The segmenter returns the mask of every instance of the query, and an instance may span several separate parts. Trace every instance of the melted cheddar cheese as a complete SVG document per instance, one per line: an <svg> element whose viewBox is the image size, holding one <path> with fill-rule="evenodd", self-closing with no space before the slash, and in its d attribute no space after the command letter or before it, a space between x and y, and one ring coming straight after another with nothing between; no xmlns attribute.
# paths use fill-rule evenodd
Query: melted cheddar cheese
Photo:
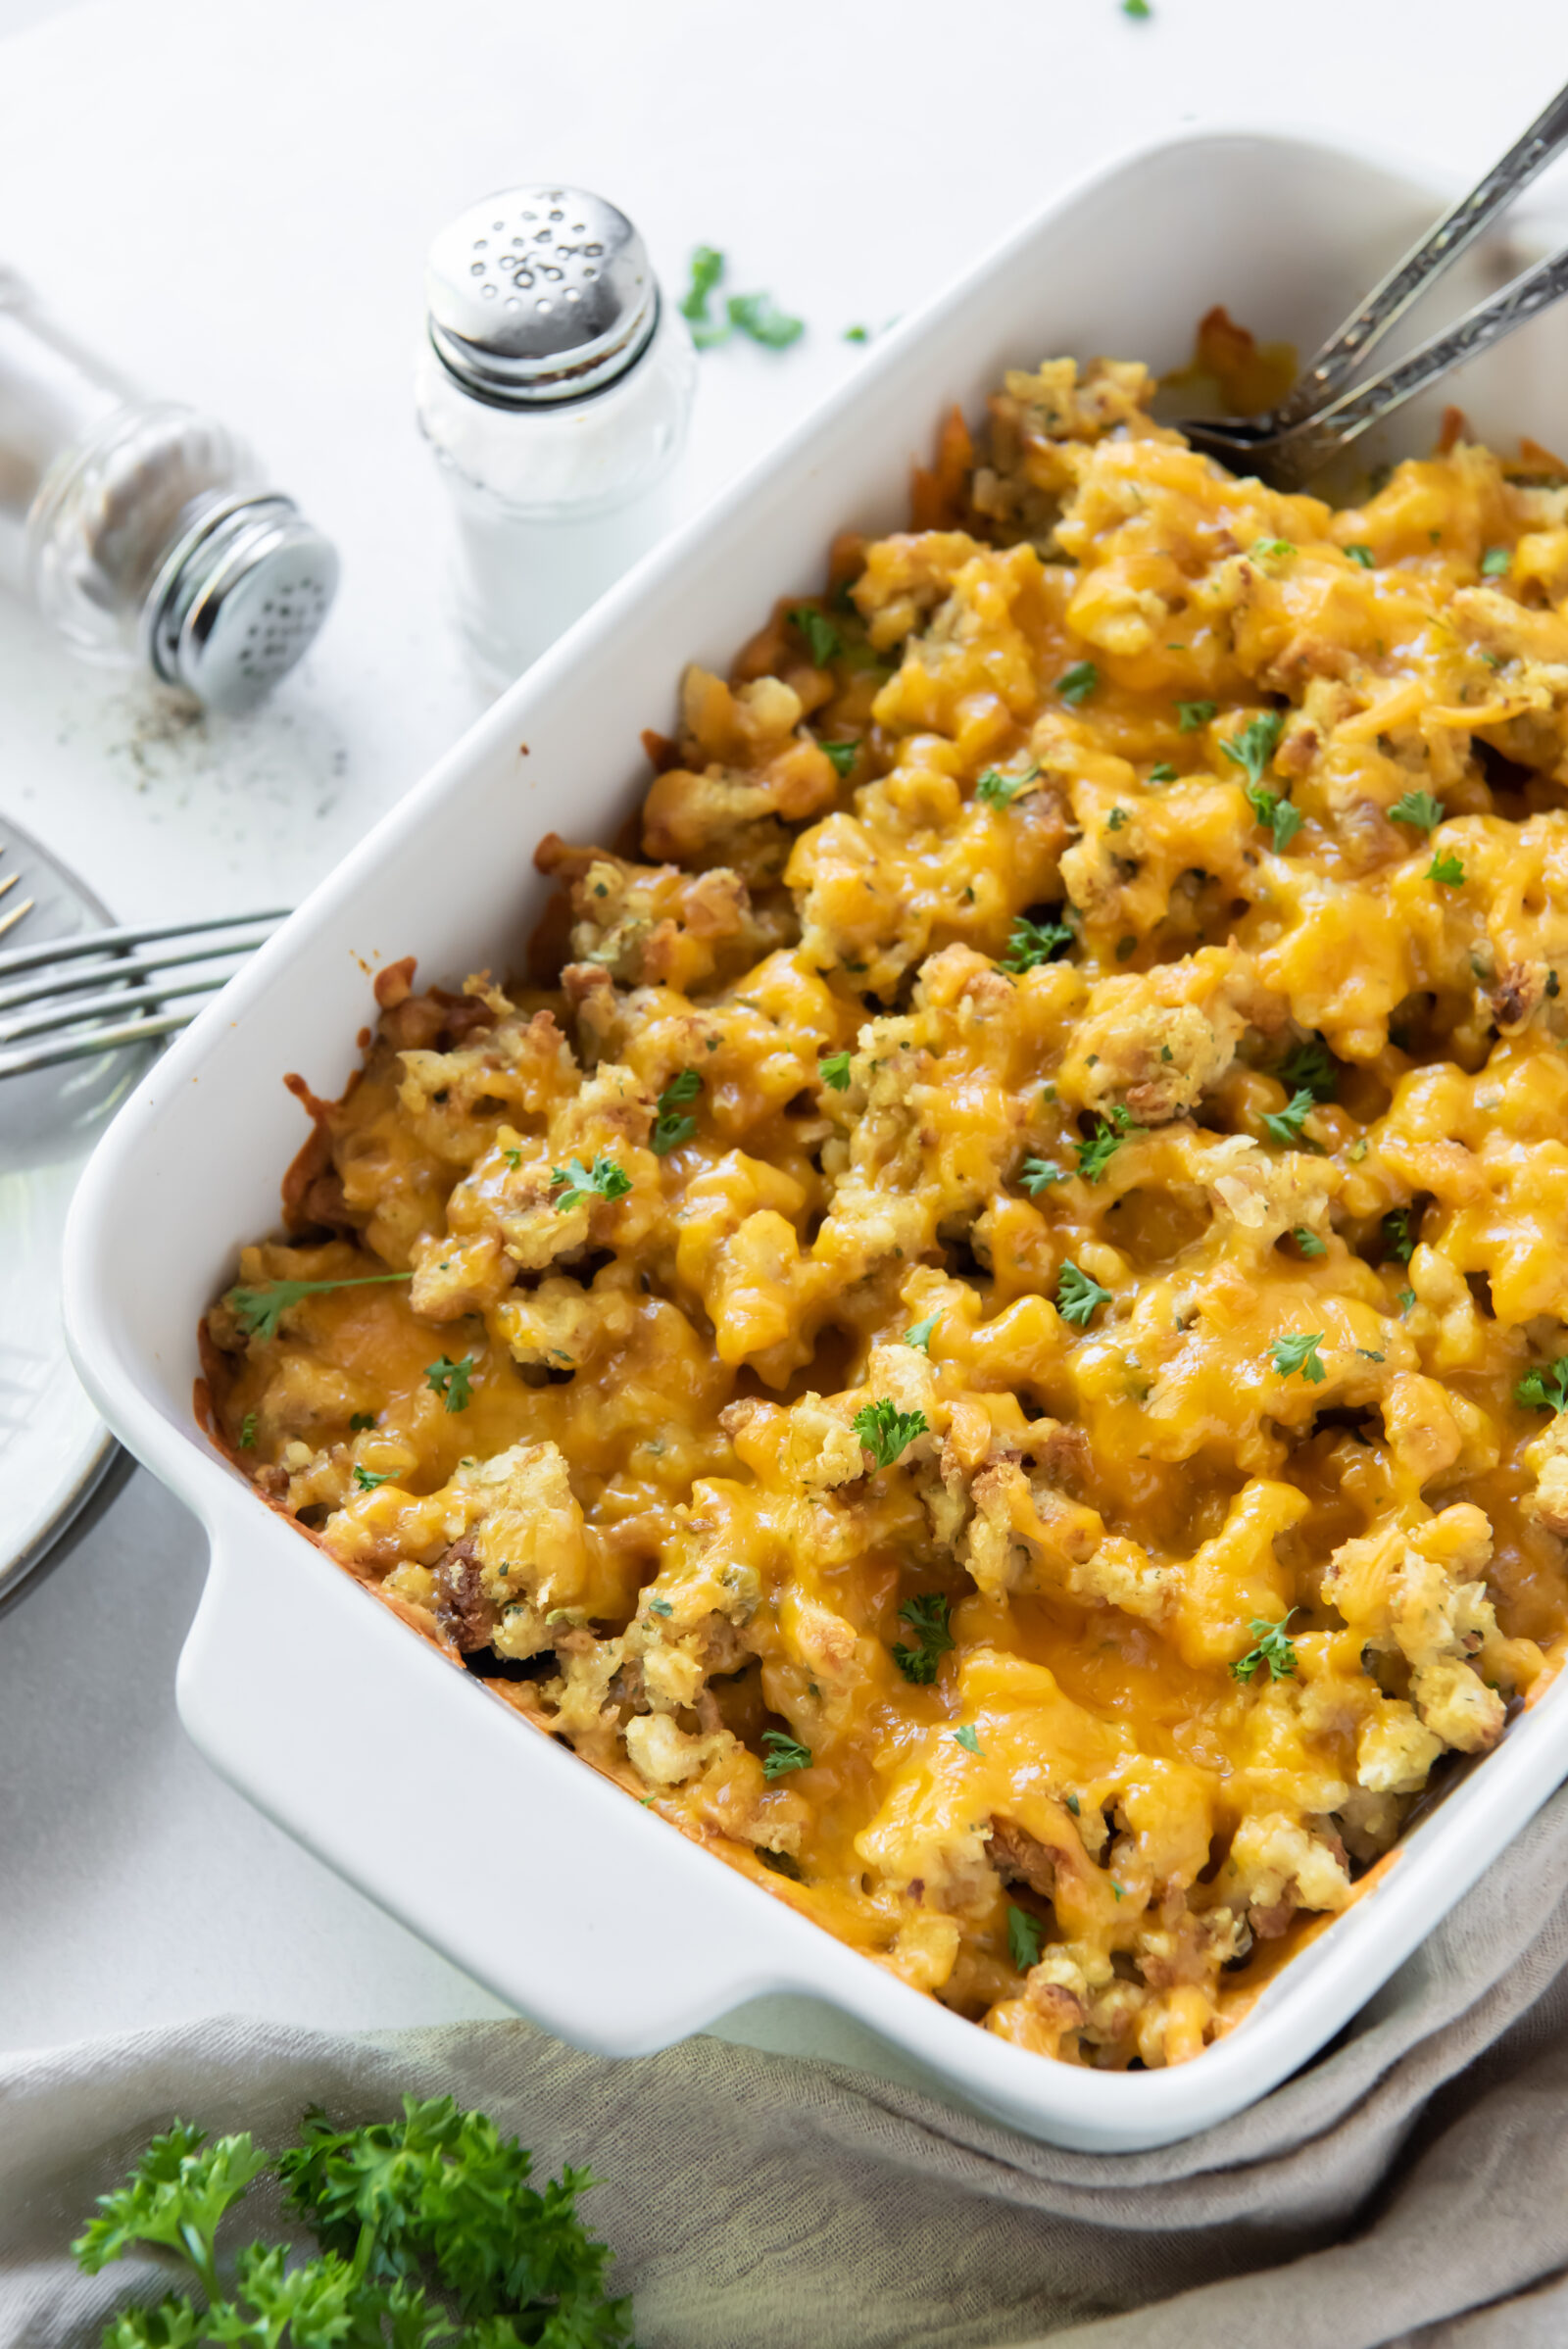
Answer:
<svg viewBox="0 0 1568 2349"><path fill-rule="evenodd" d="M1482 1754L1556 1664L1568 1616L1568 495L1459 442L1347 512L1232 477L1151 420L1143 367L1060 362L1006 378L979 445L952 418L908 534L837 543L825 595L782 605L726 680L693 671L642 813L644 861L550 839L539 854L564 895L540 985L416 994L408 964L386 971L364 1075L318 1121L286 1191L290 1239L252 1247L206 1331L215 1423L232 1457L337 1559L533 1723L891 1972L1026 2049L1102 2067L1187 2060L1228 2025L1265 1971L1389 1849L1442 1756Z"/></svg>

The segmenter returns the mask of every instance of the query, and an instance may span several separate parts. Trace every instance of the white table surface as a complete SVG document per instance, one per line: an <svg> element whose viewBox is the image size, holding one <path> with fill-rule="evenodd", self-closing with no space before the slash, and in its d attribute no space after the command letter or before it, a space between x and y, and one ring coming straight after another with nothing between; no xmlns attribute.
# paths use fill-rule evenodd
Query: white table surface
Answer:
<svg viewBox="0 0 1568 2349"><path fill-rule="evenodd" d="M478 708L440 612L443 511L409 407L423 247L449 215L493 186L556 174L603 189L639 220L668 286L699 240L728 249L737 285L768 287L811 326L789 354L731 347L705 358L686 494L701 502L858 363L841 328L908 311L1065 181L1126 146L1200 121L1314 129L1473 177L1568 75L1568 17L1559 0L1157 0L1152 23L1129 22L1115 0L601 0L591 9L481 0L0 0L0 258L20 268L65 321L151 387L211 406L270 455L276 478L340 544L347 571L339 607L313 657L262 711L241 722L182 721L149 696L72 662L19 608L0 605L0 807L63 852L122 917L172 917L298 898L452 739ZM142 1472L0 1628L0 2045L29 2045L227 2009L349 2028L498 2013L488 1995L307 1856L217 1779L183 1739L172 1699L175 1660L204 1574L203 1541L183 1510ZM760 614L736 613L737 643Z"/></svg>

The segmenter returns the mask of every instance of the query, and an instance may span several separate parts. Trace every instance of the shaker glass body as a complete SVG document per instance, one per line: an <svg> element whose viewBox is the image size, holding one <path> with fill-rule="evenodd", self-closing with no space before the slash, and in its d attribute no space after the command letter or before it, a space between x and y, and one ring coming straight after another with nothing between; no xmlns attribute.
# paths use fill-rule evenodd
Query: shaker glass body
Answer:
<svg viewBox="0 0 1568 2349"><path fill-rule="evenodd" d="M416 390L419 424L438 459L453 508L457 538L453 590L459 627L487 684L498 690L513 679L656 542L674 519L675 469L684 446L697 376L696 357L684 322L666 305L650 344L626 374L606 388L557 407L504 408L479 400L459 384L427 342L417 361Z"/></svg>

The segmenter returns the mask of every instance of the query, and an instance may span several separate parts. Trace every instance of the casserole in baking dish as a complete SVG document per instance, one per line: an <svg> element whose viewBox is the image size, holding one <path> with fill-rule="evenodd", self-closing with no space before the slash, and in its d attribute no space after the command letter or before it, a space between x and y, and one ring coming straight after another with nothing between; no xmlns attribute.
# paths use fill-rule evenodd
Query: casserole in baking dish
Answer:
<svg viewBox="0 0 1568 2349"><path fill-rule="evenodd" d="M810 1097L796 1109L798 1141L815 1152L828 1179L856 1174L866 1205L886 1207L910 1191L873 1150L856 1170L857 1138L906 1111L946 1053L950 1081L970 1082L972 1117L956 1121L956 1149L990 1131L994 1163L950 1173L961 1199L940 1185L925 1233L909 1224L882 1252L903 1247L913 1270L861 1266L847 1288L861 1301L847 1333L848 1388L835 1408L789 1385L811 1364L823 1318L790 1281L779 1232L766 1278L746 1284L724 1251L737 1220L705 1235L688 1231L694 1251L688 1278L729 1372L753 1371L753 1387L710 1397L714 1428L702 1430L714 1457L698 1465L733 1467L737 1457L764 1489L781 1461L803 1469L825 1518L850 1508L881 1510L858 1534L881 1545L877 1598L834 1619L876 1651L878 1685L915 1692L894 1710L915 1732L854 1838L861 1882L854 1887L846 1874L832 1891L845 1908L857 1895L885 1913L881 1941L863 1933L886 1962L878 1972L738 1883L553 1750L524 1736L437 1659L419 1653L398 1626L374 1620L353 1587L326 1590L324 1565L283 1528L230 1520L228 1472L181 1457L173 1482L223 1513L246 1557L221 1557L182 1673L182 1702L203 1742L309 1838L542 2019L592 2044L644 2045L774 1984L832 1998L947 2080L949 2088L1042 2133L1111 2145L1155 2141L1235 2108L1333 2029L1483 1863L1467 1815L1507 1803L1510 1783L1514 1825L1561 1769L1559 1728L1550 1692L1511 1729L1494 1756L1401 1849L1385 1881L1350 1904L1346 1837L1364 1859L1388 1841L1391 1807L1425 1779L1426 1766L1443 1745L1476 1752L1497 1738L1504 1693L1545 1686L1531 1630L1548 1638L1555 1628L1549 1605L1532 1621L1496 1630L1481 1592L1484 1512L1466 1487L1447 1508L1421 1507L1413 1496L1427 1479L1482 1474L1483 1434L1466 1417L1484 1414L1456 1370L1446 1388L1431 1380L1424 1333L1402 1326L1411 1311L1463 1317L1459 1299L1440 1297L1441 1274L1421 1259L1447 1225L1436 1164L1400 1172L1380 1142L1375 1159L1357 1146L1377 1135L1407 1069L1427 1070L1453 1041L1457 1011L1411 1007L1408 1018L1430 1021L1390 1049L1369 1031L1425 988L1442 997L1448 967L1433 942L1446 936L1446 896L1466 854L1474 868L1473 887L1486 863L1490 803L1466 796L1448 769L1431 868L1402 851L1395 800L1416 792L1383 794L1386 839L1340 825L1333 791L1314 775L1305 698L1289 723L1289 635L1261 651L1244 693L1234 674L1202 670L1211 649L1200 592L1194 587L1193 652L1187 644L1133 640L1157 602L1165 624L1188 608L1141 578L1113 610L1117 562L1086 566L1080 597L1098 577L1101 609L1067 609L1060 565L1042 564L1020 530L994 532L1017 543L989 552L948 544L949 571L935 558L935 541L922 541L923 565L900 584L898 541L874 545L853 578L846 572L845 634L876 656L914 635L896 676L855 684L834 674L828 608L796 600L777 643L757 658L794 702L792 739L815 686L807 671L828 681L812 705L830 711L841 757L851 741L873 794L906 796L921 779L905 777L909 756L884 758L878 734L914 745L944 735L937 671L984 636L1007 585L1061 606L1034 632L1064 663L1047 682L1048 711L1016 699L1011 713L989 746L975 739L964 758L925 758L926 795L944 785L964 833L985 836L970 883L978 907L909 931L914 883L883 890L897 901L891 924L874 915L848 917L854 826L870 812L820 815L835 792L837 762L808 732L804 752L828 770L814 807L817 826L797 833L785 881L815 893L816 931L807 933L815 983L830 1002L804 1010L799 992L788 1003L766 1004L754 981L750 1011L779 1029L784 1057L794 1046L808 1053L777 1107ZM722 616L754 591L759 609L780 583L814 584L821 547L845 518L886 527L898 518L903 451L919 446L945 394L972 397L1002 366L1062 343L1085 351L1132 336L1166 364L1179 355L1183 322L1173 318L1168 288L1142 328L1106 332L1071 261L1131 217L1118 207L1156 192L1185 193L1197 215L1227 183L1234 197L1258 156L1256 142L1199 142L1148 157L1077 198L1050 239L1038 229L1036 252L1054 256L1054 285L1040 272L1040 321L1021 350L1016 304L1004 301L998 267L873 361L873 372L743 493L629 583L473 734L420 793L327 885L246 983L254 1007L239 1038L213 1030L205 1058L191 1038L155 1080L162 1086L162 1132L182 1116L226 1122L234 1180L217 1182L208 1165L204 1190L222 1194L231 1217L255 1200L252 1225L272 1219L258 1194L255 1143L267 1122L247 1106L251 1148L231 1133L245 1088L233 1073L242 1060L252 1089L291 1062L323 1091L345 1072L320 1066L324 1021L336 997L350 1031L364 1014L351 1008L336 962L414 946L425 970L446 977L483 959L497 969L515 961L528 907L507 905L502 869L513 858L515 870L538 836L570 807L571 831L581 838L588 796L577 787L602 760L606 784L593 827L603 837L626 807L624 756L615 756L607 724L630 737L643 717L667 707L668 686L694 643L711 661ZM671 1817L681 1813L684 1787L710 1785L715 1764L734 1747L752 1762L719 1797L719 1832L801 1876L776 1887L808 1911L814 1881L824 1875L832 1802L813 1812L809 1780L844 1755L831 1716L846 1664L843 1641L797 1604L790 1652L763 1656L755 1721L707 1720L702 1684L676 1690L672 1678L683 1654L676 1640L657 1638L661 1600L683 1635L696 1629L679 1573L635 1571L637 1542L623 1542L631 1612L652 1633L632 1658L601 1593L557 1593L561 1606L535 1604L550 1595L525 1559L489 1555L483 1504L471 1508L451 1542L416 1540L393 1522L428 1498L438 1444L425 1460L382 1461L376 1443L417 1441L368 1375L367 1393L350 1396L343 1430L307 1444L291 1426L276 1375L297 1404L310 1368L369 1373L366 1347L334 1357L330 1332L345 1313L379 1319L390 1332L412 1309L395 1290L312 1293L270 1337L258 1322L255 1298L277 1273L328 1280L371 1269L362 1255L256 1260L217 1320L223 1368L225 1424L237 1454L265 1447L265 1467L298 1509L329 1509L327 1538L341 1553L362 1539L362 1562L416 1578L393 1594L466 1644L524 1668L549 1647L554 1680L512 1681L530 1708L552 1689L557 1713L574 1697L588 1737L583 1692L595 1692L600 1725L611 1681L632 1664L682 1703L618 1699L626 1713L624 1754ZM638 1104L603 1103L607 1131L530 1129L536 1106L518 1097L513 1124L481 1136L464 1181L497 1197L539 1174L528 1199L509 1203L555 1237L615 1250L617 1219L660 1197L672 1175L693 1200L716 1163L701 1126L721 1124L725 1053L721 1021L710 1077L675 1094L681 1066L636 1071ZM1251 1789L1214 1847L1208 1886L1197 1896L1198 1881L1210 1869L1202 1803L1194 1789L1205 1767L1220 1780L1239 1772L1215 1769L1213 1755L1148 1751L1133 1741L1146 1767L1131 1767L1128 1753L1089 1752L1087 1723L1123 1709L1130 1677L1148 1671L1151 1630L1183 1603L1160 1548L1195 1565L1210 1600L1228 1575L1232 1586L1219 1603L1197 1603L1188 1578L1183 1668L1209 1672L1225 1688L1228 1720L1294 1717L1305 1697L1344 1713L1346 1688L1358 1677L1369 1692L1356 1722L1338 1721L1350 1768L1325 1774L1313 1800L1285 1787L1279 1740L1249 1747L1245 1768L1275 1785ZM400 1877L396 1845L430 1791L417 1765L397 1773L396 1803L380 1835L361 1810L357 1837L346 1835L324 1786L311 1796L280 1753L265 1753L267 1716L318 1673L296 1650L318 1649L329 1625L342 1668L363 1684L356 1703L364 1744L345 1719L334 1765L349 1773L382 1738L426 1756L428 1767L448 1789L482 1765L486 1785L512 1772L518 1801L509 1836L477 1834L459 1873L462 1893L443 1915ZM1341 528L1300 503L1258 494L1204 523L1235 543L1206 549L1192 579L1221 574L1260 617L1271 598L1285 612L1309 579L1328 579L1343 625L1318 624L1320 649L1359 626L1354 614L1395 611L1365 573L1414 559L1397 536L1411 521L1374 509ZM483 1217L420 1236L416 1255L412 1318L429 1324L491 1306L517 1321L508 1330L505 1376L529 1366L543 1384L564 1297L545 1297L548 1284L507 1299L483 1294ZM1059 1749L1029 1777L1030 1724L1043 1720L1050 1668L1002 1628L1052 1599L1069 1598L1100 1636L1086 1640L1075 1631L1081 1721L1063 1732L1085 1748L1064 1772ZM1037 420L1050 400L1088 408L1123 400L1121 416L1078 417L1083 429L1035 430L1040 450L1077 448L1088 460L1085 496L1103 492L1117 465L1106 462L1119 449L1123 488L1138 490L1138 467L1152 480L1171 444L1126 437L1128 383L1108 376L1088 402L1058 373L1016 395ZM1260 1938L1294 1907L1347 1912L1257 1999L1256 2009L1190 2066L1175 2065L1235 2017L1225 2012L1220 1969L1249 1961L1243 1935ZM1187 1513L1181 1528L1159 1524L1158 1541L1139 1544L1131 1515L1094 1488L1094 1458L1073 1467L1062 1457L1059 1425L1042 1404L1076 1389L1069 1421L1086 1416L1087 1399L1106 1416L1089 1438L1114 1430L1111 1446L1151 1465L1131 1472L1145 1487L1147 1535L1179 1498ZM578 1021L593 1022L595 1001L616 974L646 984L668 972L614 968L629 946L623 921L617 945L594 902L630 884L615 859L565 860L576 878ZM1382 256L1349 243L1296 309L1264 300L1238 255L1190 298L1187 317L1219 292L1265 327L1310 340L1338 293ZM466 1082L463 1036L398 1034L406 973L383 970L392 1041L408 1045L399 1110L411 1131L440 1113ZM1391 1470L1412 1480L1400 1558L1380 1564L1356 1550L1381 1523L1375 1507L1344 1510L1342 1495L1360 1474L1353 1458L1358 1412L1382 1415ZM1149 1201L1197 1193L1205 1200L1203 1228L1217 1233L1214 1270L1248 1256L1245 1308L1228 1316L1243 1340L1216 1344L1218 1291L1187 1294L1200 1236L1168 1229ZM1338 1508L1334 1619L1292 1621L1291 1601L1306 1585L1294 1579L1289 1537L1307 1510ZM94 1332L82 1328L83 1268L99 1232L96 1286L109 1256L102 1227L114 1208L96 1167L74 1230L76 1346L108 1390L103 1357L120 1353L130 1325L122 1322L112 1348L104 1338L105 1298L93 1297ZM1028 1411L1018 1411L1015 1368L1011 1382L973 1360L976 1305L995 1318L999 1254L1016 1267L1013 1340L1024 1345L1023 1321L1036 1358L1025 1378ZM489 1404L486 1345L443 1349L427 1387L438 1420L473 1407L477 1430ZM676 843L701 818L690 783L704 713L688 706L685 741L650 800L650 828L662 825ZM1407 972L1390 944L1389 1003L1369 1008L1360 958L1377 966L1382 950L1345 867L1350 868L1380 876L1373 896L1388 896L1387 924L1393 937L1428 939ZM965 1028L973 1035L988 1006L1001 1032L1018 1028L1017 1004L1031 1033L1013 1038L1004 1101L987 1129L985 1089L963 1056ZM941 1544L944 1509L955 1511L944 1553L963 1573L953 1589L902 1583L897 1527L912 1511ZM1316 931L1309 968L1298 960L1293 977L1283 925L1264 909L1289 894L1292 865L1333 905ZM753 1202L756 1215L787 1229L796 1208L810 1213L809 1186L792 1174L784 1129L762 1138L752 1164L776 1182L796 1182L800 1200ZM1518 1360L1487 1362L1507 1391L1529 1376L1544 1331L1523 1324L1551 1309L1549 1298L1497 1309L1515 1335ZM440 1504L443 1531L454 1510L464 1513L495 1447L493 1430L466 1461L441 1459ZM1287 1454L1305 1444L1322 1400L1313 1388L1333 1384L1330 1422L1317 1444L1324 1483L1340 1499L1307 1493L1317 1457L1302 1474L1282 1473ZM1339 183L1358 175L1341 160L1276 144L1267 180L1317 171ZM970 509L933 518L975 524L977 503L995 517L1007 501L995 470L986 481L954 477L945 490ZM627 1868L638 1882L635 1987L618 1974L612 1946L627 1909ZM1218 865L1216 903L1171 886L1195 869L1193 823L1217 843L1202 868ZM126 1437L168 1470L165 1410L132 1410ZM544 1503L534 1486L509 1497L515 1525L508 1525L510 1547L537 1533ZM1473 583L1488 546L1446 548L1465 577L1444 583L1444 596L1503 594ZM1376 755L1396 767L1416 710L1384 710ZM381 1261L399 1265L390 1196L347 1227L374 1238L382 1215ZM1427 1106L1405 1154L1431 1139L1432 1117L1469 1116L1481 1130L1491 1112L1480 1101ZM1515 1017L1510 969L1486 974L1504 999L1494 1024L1523 1032L1544 1003L1534 1001ZM617 1013L611 996L596 1047L614 1072L638 1053L635 1040L612 1038ZM1066 871L1077 911L1071 959L1054 960L1068 926L1048 913ZM204 1201L197 1244L211 1282L228 1258ZM966 1933L964 1870L984 1870L990 1886L988 1912ZM899 452L868 491L854 457L897 435ZM1172 1149L1200 1147L1189 1109L1209 1123L1200 1147L1226 1157L1225 1165L1165 1164ZM948 1991L961 2011L989 2019L987 2034L913 1996L915 1985ZM756 1646L706 1661L715 1679L744 1683ZM725 1532L726 1558L742 1582L760 1566L732 1526ZM1527 1542L1544 1545L1540 1588L1545 1592L1555 1563L1547 1509ZM1315 714L1322 732L1352 723L1380 695ZM1476 500L1458 492L1439 521L1478 527ZM1406 1246L1432 1295L1403 1303ZM1119 2080L1087 2067L1135 2060L1166 2069ZM1166 1849L1173 1822L1185 1822L1193 1851L1175 1859ZM556 1493L564 1554L571 1546L570 1493ZM512 1016L479 996L477 1035ZM1534 1098L1548 1079L1533 1066L1527 1081L1536 1116L1549 1118L1549 1102ZM1385 184L1383 222L1398 241L1397 194ZM133 1151L138 1103L108 1153ZM621 684L596 701L593 681L610 660ZM1435 1605L1444 1626L1422 1644L1415 1619ZM355 1180L341 1155L335 1205L353 1199ZM1212 1442L1228 1396L1242 1396L1223 1444ZM379 1150L383 1161L391 1127L359 1151L364 1174ZM494 1088L480 1084L471 1106L495 1123ZM1438 1202L1431 1232L1407 1219L1430 1195ZM1101 727L1122 727L1118 741L1097 740L1089 707L1101 699ZM906 974L919 969L920 989L907 1011L898 999ZM1544 817L1511 809L1528 847ZM1124 1443L1121 1423L1177 1432ZM1493 729L1516 723L1523 711L1477 711ZM668 1149L650 1149L654 1118L669 1120ZM1060 2050L1080 2061L1072 2066L1043 2065L1034 2051ZM1385 1667L1366 1672L1355 1652L1363 1645L1387 1657ZM602 1905L593 1888L600 1859L612 1850ZM1456 1444L1436 1469L1446 1409ZM383 1635L389 1630L409 1650L409 1666L394 1661ZM708 1609L744 1638L740 1609ZM1331 1104L1329 1078L1345 1071L1346 1104ZM593 1825L593 1867L571 1866ZM688 1394L701 1381L698 1363L675 1370ZM760 1338L770 1284L785 1293ZM1443 1340L1461 1361L1466 1333L1454 1326ZM1169 863L1161 905L1131 899L1158 891L1161 861ZM810 506L815 547L803 544L802 505ZM1239 949L1228 944L1230 923L1255 927ZM929 1101L914 1103L915 1125L939 1123ZM1130 1327L1155 1303L1170 1309L1143 1330ZM1075 1235L1069 1258L1053 1228L1065 1221ZM1087 1650L1116 1649L1114 1661L1090 1667ZM830 1256L834 1200L820 1201ZM401 1172L417 1184L408 1152L391 1150ZM1351 648L1373 677L1372 641ZM758 871L758 906L778 877ZM986 1406L983 1397L1008 1395L1013 1415ZM1313 1641L1337 1642L1334 1673ZM254 1645L248 1660L238 1644L244 1617ZM1323 1171L1344 1152L1343 1185ZM1302 811L1310 834L1291 856ZM454 1275L455 1246L475 1244ZM1127 526L1127 502L1102 527ZM777 944L787 962L795 942L781 931ZM313 980L323 1007L306 1014ZM511 1745L493 1747L496 1729L513 1732ZM486 1850L490 1882L472 1881ZM1086 527L1081 546L1109 546ZM961 2054L948 2034L966 2036L972 2052ZM938 1137L919 1134L919 1148L938 1150ZM1534 1375L1549 1380L1549 1347ZM374 1106L372 1070L361 1106ZM674 632L673 612L685 613L684 640ZM1549 873L1530 885L1553 896ZM1011 876L988 896L987 877ZM1251 1518L1272 1499L1268 1525ZM1006 1879L1012 1897L1002 1900L997 1878ZM1099 428L1122 423L1113 443ZM262 1038L270 1035L273 1056L269 1068ZM1363 178L1356 193L1363 208L1370 196ZM1333 671L1318 664L1319 682L1332 682ZM549 1417L548 1399L539 1401L540 1425Z"/></svg>

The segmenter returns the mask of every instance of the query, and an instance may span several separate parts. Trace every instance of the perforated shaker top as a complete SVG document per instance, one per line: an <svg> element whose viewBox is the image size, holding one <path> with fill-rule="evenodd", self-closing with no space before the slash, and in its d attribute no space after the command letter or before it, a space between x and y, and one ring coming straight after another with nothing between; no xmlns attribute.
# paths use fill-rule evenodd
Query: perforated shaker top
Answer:
<svg viewBox="0 0 1568 2349"><path fill-rule="evenodd" d="M485 199L466 210L436 238L427 260L426 292L431 342L449 370L470 392L499 406L517 407L580 398L605 388L634 364L651 339L658 318L659 289L642 239L629 220L608 201L588 191L556 185L518 187Z"/></svg>

